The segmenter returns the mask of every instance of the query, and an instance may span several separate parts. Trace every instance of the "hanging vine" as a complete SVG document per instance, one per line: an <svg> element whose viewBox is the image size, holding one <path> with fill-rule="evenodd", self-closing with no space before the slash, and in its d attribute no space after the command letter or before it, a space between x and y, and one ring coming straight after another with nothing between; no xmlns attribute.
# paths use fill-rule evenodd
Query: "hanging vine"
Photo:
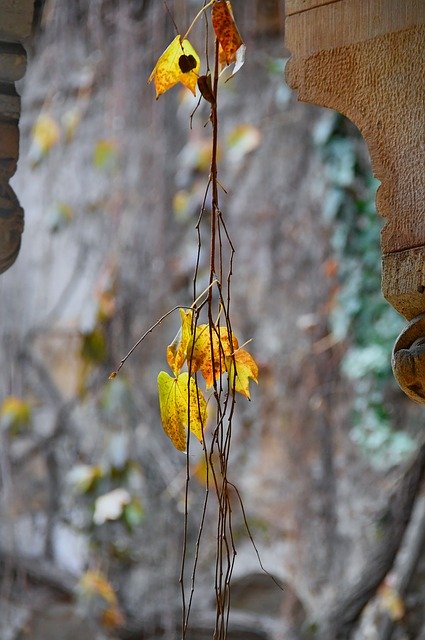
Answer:
<svg viewBox="0 0 425 640"><path fill-rule="evenodd" d="M187 569L188 545L188 504L191 475L188 455L186 461L185 515L180 581L182 600L182 639L187 637L194 593L196 573L211 487L217 498L215 569L214 585L216 608L214 640L226 640L230 609L230 585L236 554L229 489L237 493L249 536L252 541L239 492L227 477L232 435L232 425L237 393L250 399L250 380L258 382L258 367L253 357L238 341L231 323L231 284L234 249L220 204L221 186L218 173L219 117L219 78L222 70L233 64L233 76L244 64L245 46L234 19L230 3L223 0L211 0L202 7L183 36L177 34L158 60L148 80L155 83L156 98L180 82L195 95L198 88L203 99L210 104L211 155L210 172L196 228L198 243L197 257L193 280L193 302L190 307L180 306L171 310L150 327L122 360L110 378L115 377L128 358L154 328L172 313L180 310L181 325L176 337L166 350L166 359L172 375L162 370L158 376L159 407L163 429L177 449L189 454L192 435L200 442L203 449L206 473L206 488L190 575ZM205 17L205 73L200 75L201 59L187 37L201 15ZM207 243L209 254L208 286L198 294L198 274L201 255ZM208 9L215 36L213 69L211 73L208 57ZM210 216L208 244L202 236L201 221ZM224 255L229 256L227 265Z"/></svg>

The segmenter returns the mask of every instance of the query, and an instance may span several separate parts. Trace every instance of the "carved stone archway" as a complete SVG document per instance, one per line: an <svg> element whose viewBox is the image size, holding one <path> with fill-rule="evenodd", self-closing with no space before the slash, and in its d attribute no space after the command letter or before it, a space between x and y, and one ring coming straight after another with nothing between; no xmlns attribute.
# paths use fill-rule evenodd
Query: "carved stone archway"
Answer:
<svg viewBox="0 0 425 640"><path fill-rule="evenodd" d="M382 259L382 291L389 303L410 322L395 344L392 361L395 377L406 394L415 401L425 403L425 75L425 3L420 0L307 0L286 0L286 43L292 55L286 70L287 83L296 91L300 100L335 109L345 115L359 128L369 147L374 175L381 183L377 196L377 209L386 221L381 237Z"/></svg>

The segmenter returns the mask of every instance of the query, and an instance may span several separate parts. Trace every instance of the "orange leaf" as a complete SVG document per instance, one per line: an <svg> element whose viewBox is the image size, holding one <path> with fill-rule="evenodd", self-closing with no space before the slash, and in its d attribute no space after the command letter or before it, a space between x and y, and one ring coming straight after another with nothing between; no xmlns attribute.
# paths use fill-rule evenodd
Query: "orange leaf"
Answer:
<svg viewBox="0 0 425 640"><path fill-rule="evenodd" d="M212 22L214 30L221 47L220 58L220 62L229 65L236 61L236 54L239 48L243 45L243 41L241 37L233 17L231 3L224 0L216 0L212 7Z"/></svg>
<svg viewBox="0 0 425 640"><path fill-rule="evenodd" d="M174 374L177 376L180 372L186 358L188 344L192 335L192 322L193 314L192 310L188 310L180 309L181 323L181 327L173 341L167 348L167 361Z"/></svg>
<svg viewBox="0 0 425 640"><path fill-rule="evenodd" d="M241 349L240 349L235 351L234 355L226 356L226 360L230 389L240 393L250 400L249 379L253 379L258 384L258 367L253 357L246 351ZM236 368L236 376L235 373L235 366Z"/></svg>
<svg viewBox="0 0 425 640"><path fill-rule="evenodd" d="M107 603L112 606L117 606L117 596L111 584L106 577L101 571L93 570L87 570L80 579L79 585L82 595L88 598L91 598L95 596L99 596Z"/></svg>
<svg viewBox="0 0 425 640"><path fill-rule="evenodd" d="M207 389L211 387L214 383L226 369L225 358L238 348L238 342L234 334L232 337L233 347L231 347L228 331L226 327L219 327L213 326L211 332L208 323L197 326L194 341L187 348L188 360L191 358L190 367L191 373L200 370L206 382Z"/></svg>

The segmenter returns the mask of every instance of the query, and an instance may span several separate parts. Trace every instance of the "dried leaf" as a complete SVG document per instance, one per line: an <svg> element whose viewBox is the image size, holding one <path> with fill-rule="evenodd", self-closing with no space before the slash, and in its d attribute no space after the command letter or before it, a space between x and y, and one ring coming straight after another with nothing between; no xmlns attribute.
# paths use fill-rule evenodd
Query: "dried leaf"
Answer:
<svg viewBox="0 0 425 640"><path fill-rule="evenodd" d="M214 91L213 93L212 85L211 74L203 75L198 78L197 84L200 91L205 100L214 105L215 100Z"/></svg>
<svg viewBox="0 0 425 640"><path fill-rule="evenodd" d="M117 605L117 596L111 584L106 577L101 571L88 570L81 578L79 584L79 590L83 596L89 599L99 595L104 601L110 605Z"/></svg>
<svg viewBox="0 0 425 640"><path fill-rule="evenodd" d="M243 42L233 17L233 14L230 2L223 0L216 0L212 7L212 22L214 30L221 47L220 56L220 63L229 65L237 61L237 52L243 44Z"/></svg>
<svg viewBox="0 0 425 640"><path fill-rule="evenodd" d="M186 430L188 426L194 435L202 442L204 427L206 423L207 411L206 412L207 403L202 393L198 388L194 379L189 377L187 372L181 374L174 378L163 371L158 374L158 388L161 419L164 430L177 449L181 451L186 451L187 445ZM189 388L190 392L189 410L188 411Z"/></svg>
<svg viewBox="0 0 425 640"><path fill-rule="evenodd" d="M229 379L230 388L236 392L240 393L249 399L250 399L249 380L252 379L258 384L258 367L253 357L246 351L242 349L237 349L233 355L226 357L226 363ZM235 373L235 365L236 367L236 376Z"/></svg>
<svg viewBox="0 0 425 640"><path fill-rule="evenodd" d="M226 369L225 358L233 353L238 347L238 341L234 335L232 336L233 348L231 345L227 327L219 327L214 326L211 331L208 323L197 326L194 341L190 343L187 349L188 359L191 358L190 369L193 372L200 370L206 382L207 389L211 388L214 383ZM211 344L211 336L212 338L212 347Z"/></svg>
<svg viewBox="0 0 425 640"><path fill-rule="evenodd" d="M192 333L192 326L193 312L189 310L180 309L181 323L181 327L173 341L167 348L167 361L174 374L177 376L180 372L186 358L187 349Z"/></svg>
<svg viewBox="0 0 425 640"><path fill-rule="evenodd" d="M154 79L157 97L180 82L186 87L195 95L200 66L200 59L196 51L187 39L182 40L181 36L178 34L168 47L159 58L147 82L149 83Z"/></svg>

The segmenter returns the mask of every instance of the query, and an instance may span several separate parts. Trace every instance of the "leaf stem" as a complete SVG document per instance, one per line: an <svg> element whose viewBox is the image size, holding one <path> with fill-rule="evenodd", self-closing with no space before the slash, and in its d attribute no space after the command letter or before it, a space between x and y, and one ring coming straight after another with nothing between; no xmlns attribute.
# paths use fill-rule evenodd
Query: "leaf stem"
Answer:
<svg viewBox="0 0 425 640"><path fill-rule="evenodd" d="M192 309L192 307L181 305L177 305L168 311L151 326L139 339L132 347L125 357L120 361L119 365L116 370L109 375L109 379L114 379L124 364L127 360L146 337L170 315L177 310L181 308L188 309Z"/></svg>
<svg viewBox="0 0 425 640"><path fill-rule="evenodd" d="M204 290L196 299L192 304L190 308L193 309L195 309L199 301L205 294L209 292L209 291L214 285L218 283L218 280L216 279L210 282L210 283Z"/></svg>
<svg viewBox="0 0 425 640"><path fill-rule="evenodd" d="M193 20L182 39L181 38L182 41L186 39L196 22L205 10L211 6L217 0L209 0L211 1L200 9L200 10Z"/></svg>

